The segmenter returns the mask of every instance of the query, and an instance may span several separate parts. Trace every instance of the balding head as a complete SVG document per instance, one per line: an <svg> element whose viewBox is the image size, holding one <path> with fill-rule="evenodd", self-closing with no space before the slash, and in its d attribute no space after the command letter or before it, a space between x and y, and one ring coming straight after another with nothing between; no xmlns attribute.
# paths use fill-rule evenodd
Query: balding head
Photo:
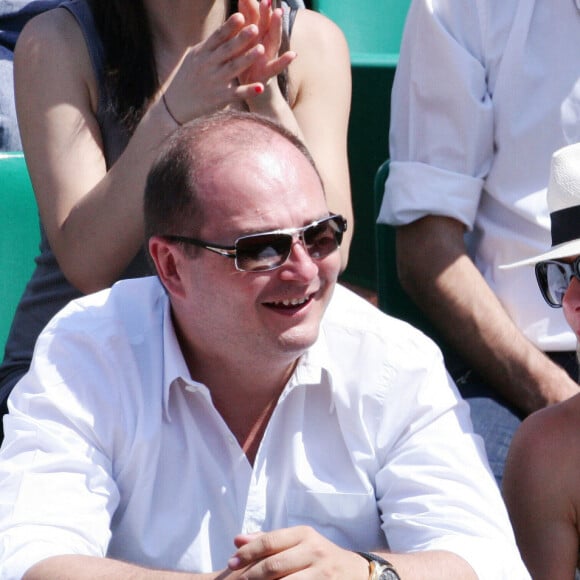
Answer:
<svg viewBox="0 0 580 580"><path fill-rule="evenodd" d="M279 125L263 117L245 112L227 111L197 119L181 127L169 138L149 172L145 191L144 210L146 238L167 233L192 233L203 223L205 204L211 202L211 198L205 190L206 178L218 165L243 163L244 157L250 153L271 152L281 140L295 148L309 163L318 175L313 159L304 145L296 136Z"/></svg>

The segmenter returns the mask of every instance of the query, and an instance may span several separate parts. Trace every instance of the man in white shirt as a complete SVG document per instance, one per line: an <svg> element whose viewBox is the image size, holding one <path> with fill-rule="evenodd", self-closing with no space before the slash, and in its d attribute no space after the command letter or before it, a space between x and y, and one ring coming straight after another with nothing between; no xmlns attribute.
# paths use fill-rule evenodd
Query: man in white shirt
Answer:
<svg viewBox="0 0 580 580"><path fill-rule="evenodd" d="M111 289L75 301L52 320L39 339L30 371L12 392L0 457L0 578L48 579L110 577L153 578L283 578L298 575L352 580L381 579L529 579L518 553L502 500L487 465L481 440L472 434L468 410L448 378L437 346L406 324L389 318L337 284L344 219L329 212L320 178L306 150L291 134L264 119L232 111L187 124L169 140L149 175L144 199L147 244L159 277L120 282Z"/></svg>
<svg viewBox="0 0 580 580"><path fill-rule="evenodd" d="M524 416L541 407L566 399L578 392L575 339L560 313L550 309L532 289L535 283L531 271L502 271L497 267L540 252L550 241L550 223L545 194L552 152L580 139L580 5L578 0L545 3L532 0L476 0L415 0L410 7L392 98L392 120L390 138L390 173L379 220L397 226L397 256L402 285L433 322L449 346L448 367L471 406L475 431L483 435L492 468L499 482L512 434Z"/></svg>

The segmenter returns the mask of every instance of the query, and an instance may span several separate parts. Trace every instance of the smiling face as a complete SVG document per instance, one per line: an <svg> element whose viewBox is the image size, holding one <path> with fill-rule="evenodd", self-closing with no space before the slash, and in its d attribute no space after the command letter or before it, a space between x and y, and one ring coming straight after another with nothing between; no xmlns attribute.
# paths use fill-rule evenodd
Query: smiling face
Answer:
<svg viewBox="0 0 580 580"><path fill-rule="evenodd" d="M179 261L180 275L183 285L183 295L172 299L178 327L192 357L252 364L290 364L316 341L322 317L330 299L340 269L340 255L337 251L320 260L313 260L299 241L295 238L290 256L285 264L274 270L256 273L236 271L233 260L203 249L195 250L192 257ZM237 151L202 173L199 190L204 194L204 224L191 235L221 245L234 245L235 240L242 235L304 226L329 214L319 177L305 157L287 141L273 134L270 146L259 151ZM185 254L187 250L178 246L175 250Z"/></svg>

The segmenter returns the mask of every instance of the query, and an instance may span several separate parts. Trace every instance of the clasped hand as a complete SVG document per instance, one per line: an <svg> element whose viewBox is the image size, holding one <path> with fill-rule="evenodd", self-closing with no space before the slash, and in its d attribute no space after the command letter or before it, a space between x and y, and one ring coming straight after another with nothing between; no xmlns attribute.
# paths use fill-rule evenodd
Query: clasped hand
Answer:
<svg viewBox="0 0 580 580"><path fill-rule="evenodd" d="M321 578L340 580L366 580L368 576L368 563L356 553L341 548L328 540L311 527L305 526L299 526L263 533L239 535L234 540L237 550L228 562L229 574L227 570L220 578L231 580L266 580L292 577L317 580Z"/></svg>

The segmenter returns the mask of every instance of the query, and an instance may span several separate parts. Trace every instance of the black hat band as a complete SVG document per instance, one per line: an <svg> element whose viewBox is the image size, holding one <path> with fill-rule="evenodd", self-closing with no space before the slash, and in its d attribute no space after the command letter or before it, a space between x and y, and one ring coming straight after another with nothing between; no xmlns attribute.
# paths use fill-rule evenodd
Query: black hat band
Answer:
<svg viewBox="0 0 580 580"><path fill-rule="evenodd" d="M554 246L580 238L580 205L576 205L571 207L559 210L555 212L551 213L552 246Z"/></svg>

